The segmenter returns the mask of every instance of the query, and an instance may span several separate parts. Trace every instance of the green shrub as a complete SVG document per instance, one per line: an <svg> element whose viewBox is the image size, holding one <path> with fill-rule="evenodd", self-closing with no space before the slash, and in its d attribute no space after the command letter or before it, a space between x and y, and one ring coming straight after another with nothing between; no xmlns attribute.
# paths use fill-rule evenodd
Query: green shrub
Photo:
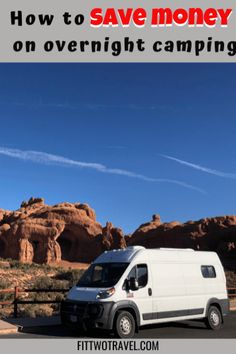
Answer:
<svg viewBox="0 0 236 354"><path fill-rule="evenodd" d="M45 276L44 276L37 279L32 286L33 289L68 289L68 281L58 280ZM36 292L32 293L29 293L29 298L34 301L43 301L54 300L61 301L65 298L65 293L59 292Z"/></svg>
<svg viewBox="0 0 236 354"><path fill-rule="evenodd" d="M79 280L84 272L84 270L80 269L73 269L66 272L59 272L56 276L55 274L54 279L63 280L69 281L68 282L69 288L75 285Z"/></svg>
<svg viewBox="0 0 236 354"><path fill-rule="evenodd" d="M11 283L6 276L2 279L0 279L0 289L11 288L15 286L15 273L19 274L19 278L25 278L24 282L20 283L20 287L31 289L68 289L77 283L84 271L85 270L71 269L66 270L61 267L54 267L49 265L45 265L33 263L22 263L16 260L8 259L4 259L1 267L12 273L12 277L14 284ZM35 317L38 316L50 316L58 312L60 304L47 304L18 304L19 316ZM29 292L27 293L20 293L20 299L27 301L58 301L60 302L65 298L66 292ZM0 316L11 316L13 307L3 307L2 310L0 305ZM13 301L13 294L0 294L0 301ZM30 275L29 280L23 276L27 274ZM40 277L36 275L40 273ZM5 262L9 263L6 266ZM45 274L42 277L41 274Z"/></svg>
<svg viewBox="0 0 236 354"><path fill-rule="evenodd" d="M18 316L21 317L29 317L33 318L40 317L47 317L52 316L53 312L53 308L49 305L45 304L41 305L33 305L29 304L31 305L24 305L19 306Z"/></svg>
<svg viewBox="0 0 236 354"><path fill-rule="evenodd" d="M9 280L5 279L0 279L0 289L4 289L11 288L11 284Z"/></svg>
<svg viewBox="0 0 236 354"><path fill-rule="evenodd" d="M64 280L61 280L49 277L50 276L44 276L40 277L33 283L32 288L37 289L66 289L68 286L68 281Z"/></svg>
<svg viewBox="0 0 236 354"><path fill-rule="evenodd" d="M15 269L19 269L25 271L32 270L42 270L46 272L49 272L53 270L54 268L49 265L45 264L27 263L23 263L16 260L9 260L10 268Z"/></svg>
<svg viewBox="0 0 236 354"><path fill-rule="evenodd" d="M6 279L0 279L0 289L5 289L12 288L12 284ZM3 301L11 301L13 299L13 295L11 294L2 294L0 291L0 302Z"/></svg>

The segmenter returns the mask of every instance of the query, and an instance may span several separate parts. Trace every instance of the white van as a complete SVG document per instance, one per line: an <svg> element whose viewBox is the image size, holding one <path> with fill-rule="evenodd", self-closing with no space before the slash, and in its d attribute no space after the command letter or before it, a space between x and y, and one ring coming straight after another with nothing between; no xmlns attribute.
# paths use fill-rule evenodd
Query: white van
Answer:
<svg viewBox="0 0 236 354"><path fill-rule="evenodd" d="M203 319L210 329L219 329L223 322L223 317L229 312L229 307L224 270L216 253L212 252L196 251L189 249L146 249L140 246L135 246L120 250L106 251L95 260L81 278L77 285L70 290L66 299L61 306L61 318L63 324L75 327L92 328L99 328L114 331L119 338L132 338L140 326L179 320Z"/></svg>

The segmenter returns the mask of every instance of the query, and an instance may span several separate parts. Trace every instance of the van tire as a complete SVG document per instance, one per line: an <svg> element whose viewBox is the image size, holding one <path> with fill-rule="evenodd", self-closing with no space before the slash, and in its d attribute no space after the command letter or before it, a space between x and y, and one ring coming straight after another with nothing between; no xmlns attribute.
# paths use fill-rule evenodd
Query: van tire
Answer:
<svg viewBox="0 0 236 354"><path fill-rule="evenodd" d="M115 319L114 326L114 330L116 337L121 338L131 338L134 336L135 332L135 320L133 316L130 312L126 311L118 311Z"/></svg>
<svg viewBox="0 0 236 354"><path fill-rule="evenodd" d="M222 317L221 311L215 306L210 306L208 312L207 316L205 320L205 322L208 328L213 330L217 330L221 328L223 322Z"/></svg>

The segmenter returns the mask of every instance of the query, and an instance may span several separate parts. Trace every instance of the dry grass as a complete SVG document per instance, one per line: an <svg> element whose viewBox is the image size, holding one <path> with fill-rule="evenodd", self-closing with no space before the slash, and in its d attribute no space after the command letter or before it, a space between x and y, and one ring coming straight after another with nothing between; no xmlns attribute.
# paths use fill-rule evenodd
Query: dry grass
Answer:
<svg viewBox="0 0 236 354"><path fill-rule="evenodd" d="M23 264L19 262L11 260L0 260L0 289L19 287L23 289L37 288L56 289L66 289L71 287L77 282L88 265L72 264L68 262L62 267L63 263L50 266L46 265L30 264ZM57 304L42 304L38 305L19 305L19 315L25 317L48 316L57 313L59 308ZM31 300L57 300L61 301L65 296L61 293L22 293L20 298ZM12 315L12 307L13 306L0 308L0 318L6 316L8 317ZM13 301L13 295L5 294L0 296L0 301Z"/></svg>

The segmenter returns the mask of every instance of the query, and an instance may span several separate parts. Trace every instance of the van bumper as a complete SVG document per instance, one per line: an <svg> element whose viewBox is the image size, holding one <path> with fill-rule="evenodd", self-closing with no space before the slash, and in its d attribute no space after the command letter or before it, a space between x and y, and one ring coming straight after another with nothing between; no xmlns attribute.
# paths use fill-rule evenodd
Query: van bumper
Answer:
<svg viewBox="0 0 236 354"><path fill-rule="evenodd" d="M72 328L82 328L87 329L91 328L112 329L111 327L110 314L114 304L114 302L102 302L82 301L66 300L61 302L61 320L62 324Z"/></svg>

